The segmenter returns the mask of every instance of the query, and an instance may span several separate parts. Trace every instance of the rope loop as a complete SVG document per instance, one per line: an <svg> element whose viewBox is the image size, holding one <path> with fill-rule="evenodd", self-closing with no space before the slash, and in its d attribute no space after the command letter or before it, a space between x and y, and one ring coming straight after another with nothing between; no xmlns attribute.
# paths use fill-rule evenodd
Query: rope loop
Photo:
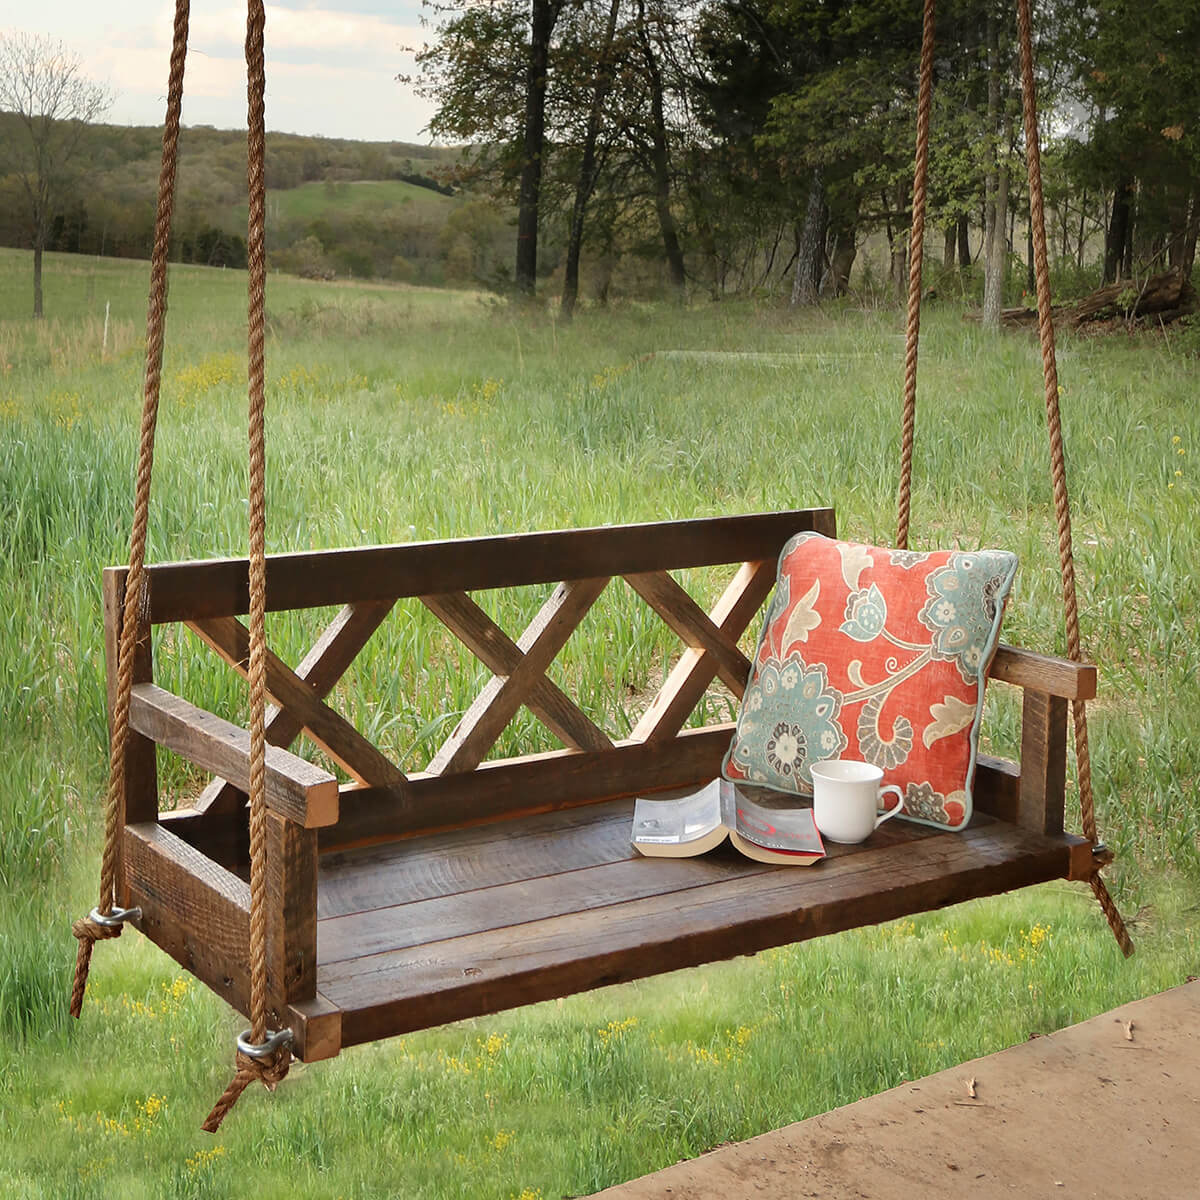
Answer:
<svg viewBox="0 0 1200 1200"><path fill-rule="evenodd" d="M273 1092L278 1084L287 1076L293 1057L289 1045L284 1045L273 1052L267 1057L254 1057L239 1049L235 1056L235 1075L207 1117L202 1127L205 1132L216 1133L224 1119L248 1086L257 1080L261 1082L267 1090Z"/></svg>

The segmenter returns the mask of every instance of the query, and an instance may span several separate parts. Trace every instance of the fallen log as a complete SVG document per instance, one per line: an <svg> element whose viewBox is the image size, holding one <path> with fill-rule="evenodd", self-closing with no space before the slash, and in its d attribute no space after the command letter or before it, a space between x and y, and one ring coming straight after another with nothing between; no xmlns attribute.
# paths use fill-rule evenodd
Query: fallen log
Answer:
<svg viewBox="0 0 1200 1200"><path fill-rule="evenodd" d="M1173 319L1197 310L1197 295L1188 278L1178 268L1140 280L1121 281L1102 288L1074 304L1071 319L1077 325L1088 321L1112 318L1134 319L1149 316L1160 316L1164 319Z"/></svg>
<svg viewBox="0 0 1200 1200"><path fill-rule="evenodd" d="M1087 322L1116 319L1131 321L1152 317L1157 323L1167 323L1200 310L1200 300L1190 280L1177 268L1142 280L1127 280L1102 287L1083 299L1052 306L1052 317L1055 323L1075 328ZM1036 309L1024 307L1002 309L1000 316L1001 324L1008 327L1035 327L1039 318ZM965 316L972 321L981 321L981 312L973 311Z"/></svg>

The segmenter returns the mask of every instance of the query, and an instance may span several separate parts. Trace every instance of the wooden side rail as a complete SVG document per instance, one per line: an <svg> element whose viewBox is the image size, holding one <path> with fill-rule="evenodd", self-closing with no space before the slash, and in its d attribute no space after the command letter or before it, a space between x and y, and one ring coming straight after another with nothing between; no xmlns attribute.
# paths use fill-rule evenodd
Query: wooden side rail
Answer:
<svg viewBox="0 0 1200 1200"><path fill-rule="evenodd" d="M989 674L989 678L1069 700L1093 700L1097 693L1097 668L1089 663L1080 663L1015 647L1002 643L998 646Z"/></svg>
<svg viewBox="0 0 1200 1200"><path fill-rule="evenodd" d="M130 724L134 730L198 766L227 780L245 792L250 785L249 732L152 684L144 683L133 686L130 705ZM280 748L269 745L266 752L266 801L269 808L306 829L335 824L338 818L338 788L335 776Z"/></svg>

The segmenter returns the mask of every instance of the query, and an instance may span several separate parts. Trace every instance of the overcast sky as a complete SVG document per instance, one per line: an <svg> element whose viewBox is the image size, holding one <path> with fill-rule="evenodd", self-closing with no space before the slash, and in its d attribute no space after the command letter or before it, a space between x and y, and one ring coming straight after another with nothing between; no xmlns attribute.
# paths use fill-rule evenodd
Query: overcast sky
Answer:
<svg viewBox="0 0 1200 1200"><path fill-rule="evenodd" d="M420 26L421 0L279 0L266 6L266 117L268 130L371 140L429 141L422 131L432 113L429 105L395 80L396 73L412 68L412 58L402 48L420 45L427 33ZM175 4L157 0L0 0L0 30L47 34L59 39L83 58L88 75L111 86L116 96L107 119L118 124L162 124ZM182 121L225 128L245 128L244 5L230 0L192 0Z"/></svg>

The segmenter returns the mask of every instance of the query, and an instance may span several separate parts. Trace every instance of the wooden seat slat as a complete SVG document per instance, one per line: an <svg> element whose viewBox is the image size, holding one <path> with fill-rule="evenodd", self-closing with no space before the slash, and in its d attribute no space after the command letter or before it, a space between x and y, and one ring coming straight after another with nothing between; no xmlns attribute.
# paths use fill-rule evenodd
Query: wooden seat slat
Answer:
<svg viewBox="0 0 1200 1200"><path fill-rule="evenodd" d="M429 879L416 840L412 857L397 856L385 865L377 861L359 864L359 878L372 883L380 906L323 918L318 925L318 959L321 965L507 927L519 938L522 926L545 919L760 874L777 868L748 859L727 845L701 858L645 859L629 843L633 804L626 799L593 806L600 819L583 826L572 822L565 837L551 844L543 833L534 852L514 855L511 847L521 844L520 822L505 822L508 838L480 837L482 830L469 830L460 835L455 856L479 865L456 891L441 878ZM910 825L896 830L894 823L882 829L870 847L829 845L830 858L839 858L937 835L935 830ZM428 892L419 898L399 900L400 893Z"/></svg>
<svg viewBox="0 0 1200 1200"><path fill-rule="evenodd" d="M317 917L322 920L374 909L451 896L468 890L489 888L530 878L622 860L630 851L628 819L620 815L631 810L628 801L591 805L539 815L518 821L506 821L343 853L321 859Z"/></svg>
<svg viewBox="0 0 1200 1200"><path fill-rule="evenodd" d="M942 834L909 825L913 836L834 857L814 868L736 868L732 878L712 881L713 862L698 860L680 864L693 885L576 912L326 964L318 962L318 991L343 1010L343 1044L347 1045L688 966L727 958L1066 876L1074 837L1047 836L983 818L962 834ZM651 877L662 864L646 859L644 872Z"/></svg>

